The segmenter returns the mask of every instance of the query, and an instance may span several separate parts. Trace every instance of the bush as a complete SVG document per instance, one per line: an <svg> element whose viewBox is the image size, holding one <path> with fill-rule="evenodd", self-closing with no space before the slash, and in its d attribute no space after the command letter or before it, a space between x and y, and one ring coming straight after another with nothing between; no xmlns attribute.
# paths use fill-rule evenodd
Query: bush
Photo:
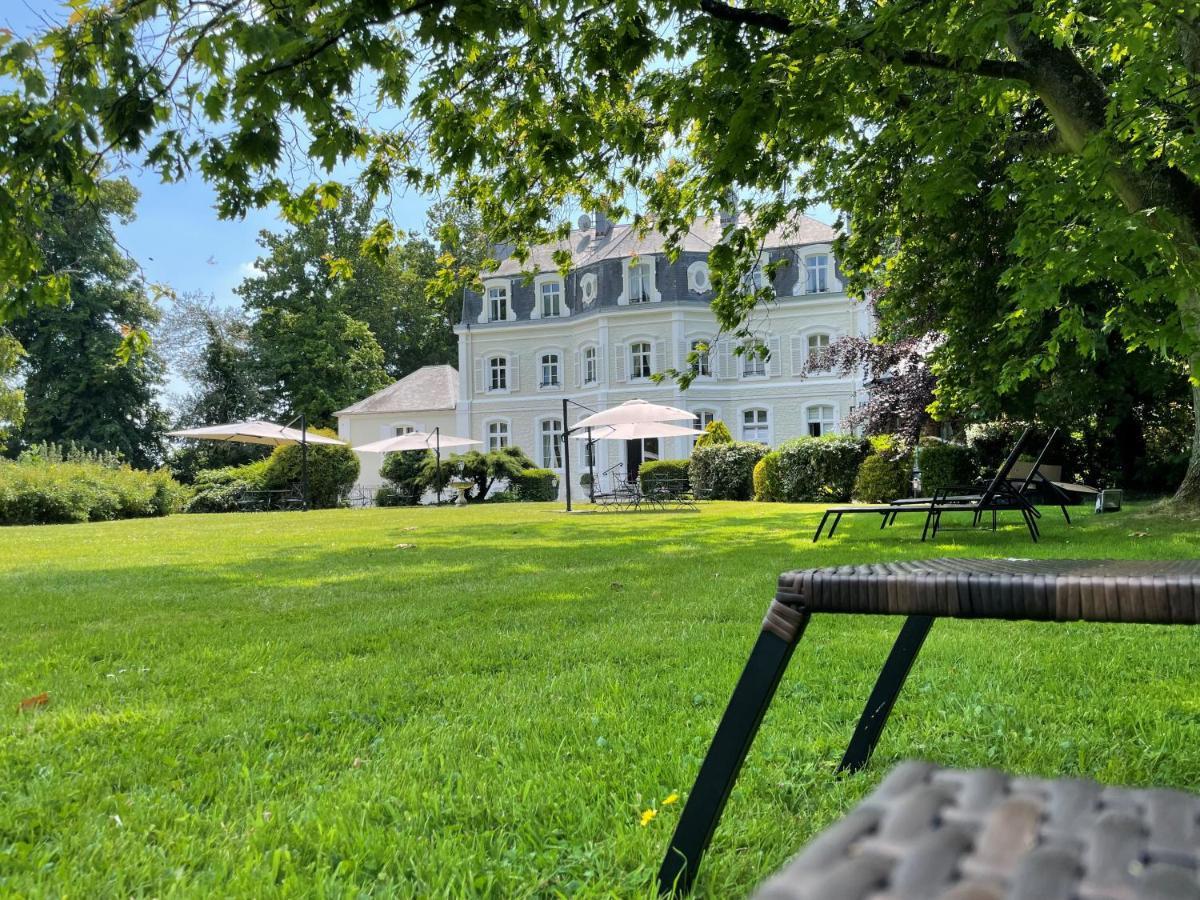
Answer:
<svg viewBox="0 0 1200 900"><path fill-rule="evenodd" d="M750 442L730 442L697 446L693 451L689 465L689 478L692 489L706 498L736 500L749 500L753 493L753 470L758 461L768 453L769 448L762 444Z"/></svg>
<svg viewBox="0 0 1200 900"><path fill-rule="evenodd" d="M779 479L779 455L774 453L769 453L756 463L753 473L754 500L762 502L772 502L782 495Z"/></svg>
<svg viewBox="0 0 1200 900"><path fill-rule="evenodd" d="M268 468L270 457L240 465L201 470L194 474L194 494L184 508L186 513L204 513L235 512L242 509L239 502L245 492L265 490L267 482Z"/></svg>
<svg viewBox="0 0 1200 900"><path fill-rule="evenodd" d="M730 444L734 442L733 437L728 428L721 420L714 419L704 428L704 433L697 438L695 447L706 447L719 444Z"/></svg>
<svg viewBox="0 0 1200 900"><path fill-rule="evenodd" d="M970 425L967 430L967 443L971 448L981 469L980 476L990 479L1005 460L1023 431L1028 427L1031 434L1020 457L1030 462L1035 460L1053 431L1053 427L1013 420ZM1098 471L1089 472L1085 461L1089 454L1082 442L1065 432L1060 432L1044 461L1047 464L1061 465L1064 480L1070 481L1082 477L1089 480L1100 477Z"/></svg>
<svg viewBox="0 0 1200 900"><path fill-rule="evenodd" d="M0 524L42 524L81 522L166 515L178 509L186 492L164 472L144 472L111 462L56 462L54 457L27 457L25 462L0 464Z"/></svg>
<svg viewBox="0 0 1200 900"><path fill-rule="evenodd" d="M850 499L859 467L870 446L865 439L849 435L831 434L818 437L803 437L786 442L768 456L761 477L761 499L788 502L843 502Z"/></svg>
<svg viewBox="0 0 1200 900"><path fill-rule="evenodd" d="M509 480L510 490L516 494L517 499L526 502L541 502L557 500L559 483L557 474L553 470L538 468L528 468L513 475Z"/></svg>
<svg viewBox="0 0 1200 900"><path fill-rule="evenodd" d="M308 479L310 508L333 508L338 506L354 484L359 474L360 464L352 449L346 445L308 445ZM273 490L282 490L301 484L302 449L298 443L277 447L266 462L265 488ZM309 429L310 433L336 437L336 433L327 429Z"/></svg>
<svg viewBox="0 0 1200 900"><path fill-rule="evenodd" d="M932 494L949 487L968 484L975 481L979 473L978 457L972 449L962 444L946 442L934 437L926 437L921 440L917 457L920 473L922 494Z"/></svg>
<svg viewBox="0 0 1200 900"><path fill-rule="evenodd" d="M911 482L912 458L910 454L903 454L896 456L878 452L870 455L860 465L853 489L853 499L869 503L882 503L909 496Z"/></svg>
<svg viewBox="0 0 1200 900"><path fill-rule="evenodd" d="M411 506L419 504L430 480L426 476L427 461L435 458L431 451L401 451L387 454L379 473L389 483L376 494L377 506ZM388 502L380 502L381 495L385 497Z"/></svg>
<svg viewBox="0 0 1200 900"><path fill-rule="evenodd" d="M689 461L685 459L672 459L670 460L653 460L645 462L639 467L638 479L642 492L648 492L666 486L672 486L676 487L688 484L689 478L688 473Z"/></svg>

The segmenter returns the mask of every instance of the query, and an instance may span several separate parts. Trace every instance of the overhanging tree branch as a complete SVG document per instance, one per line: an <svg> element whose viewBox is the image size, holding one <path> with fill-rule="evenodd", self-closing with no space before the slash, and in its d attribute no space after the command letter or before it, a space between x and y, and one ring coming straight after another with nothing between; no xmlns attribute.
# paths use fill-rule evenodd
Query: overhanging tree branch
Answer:
<svg viewBox="0 0 1200 900"><path fill-rule="evenodd" d="M699 0L700 9L711 18L735 24L764 29L783 35L791 35L802 31L819 34L828 39L831 46L876 56L884 61L909 67L930 69L1006 80L1029 81L1029 69L1019 61L994 59L960 59L937 52L875 46L867 47L864 39L840 33L822 24L813 23L801 24L777 13L749 8L732 6L720 0Z"/></svg>

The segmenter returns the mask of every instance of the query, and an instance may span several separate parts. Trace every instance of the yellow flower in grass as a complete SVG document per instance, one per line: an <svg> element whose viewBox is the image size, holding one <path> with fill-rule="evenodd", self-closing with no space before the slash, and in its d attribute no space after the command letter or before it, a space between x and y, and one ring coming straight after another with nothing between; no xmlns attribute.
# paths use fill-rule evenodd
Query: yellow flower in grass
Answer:
<svg viewBox="0 0 1200 900"><path fill-rule="evenodd" d="M671 792L663 801L663 805L667 806L675 804L679 799L679 795L675 792Z"/></svg>
<svg viewBox="0 0 1200 900"><path fill-rule="evenodd" d="M657 815L657 811L653 807L642 812L640 819L640 823L642 827L646 827Z"/></svg>

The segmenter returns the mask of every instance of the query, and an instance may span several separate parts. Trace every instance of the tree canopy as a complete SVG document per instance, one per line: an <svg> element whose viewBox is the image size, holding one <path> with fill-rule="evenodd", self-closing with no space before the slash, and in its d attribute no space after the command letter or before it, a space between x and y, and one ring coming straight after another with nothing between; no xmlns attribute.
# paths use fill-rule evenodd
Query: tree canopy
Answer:
<svg viewBox="0 0 1200 900"><path fill-rule="evenodd" d="M717 314L726 329L747 334L750 311L765 297L743 293L734 274L749 268L764 232L817 199L847 212L854 226L838 247L853 291L889 286L889 274L933 248L921 222L969 200L987 207L1020 206L999 279L1011 292L995 327L1020 331L1053 319L1034 358L1003 373L1010 388L1056 361L1067 347L1089 358L1115 328L1126 345L1169 356L1200 373L1200 9L1191 3L1106 0L1084 6L1050 0L935 0L921 4L822 0L765 0L740 6L720 0L539 4L521 0L286 0L266 5L249 0L117 0L101 5L76 4L70 22L35 44L9 39L0 49L0 71L21 89L0 99L0 239L10 251L0 263L4 310L10 314L61 291L65 273L43 264L35 238L59 184L85 199L95 194L100 157L135 156L172 179L197 169L216 186L223 215L276 201L295 222L310 219L340 195L325 179L345 163L359 167L368 199L401 184L425 190L448 178L455 197L478 208L492 240L512 242L518 254L564 229L564 207L632 208L636 222L674 235L737 189L750 222L733 227L713 253ZM1118 287L1096 317L1076 309L1077 297L1102 283ZM306 152L318 175L309 186L290 177L296 149ZM1200 427L1184 495L1200 498ZM391 225L381 222L367 244L380 250L396 242ZM966 246L960 265L990 265Z"/></svg>

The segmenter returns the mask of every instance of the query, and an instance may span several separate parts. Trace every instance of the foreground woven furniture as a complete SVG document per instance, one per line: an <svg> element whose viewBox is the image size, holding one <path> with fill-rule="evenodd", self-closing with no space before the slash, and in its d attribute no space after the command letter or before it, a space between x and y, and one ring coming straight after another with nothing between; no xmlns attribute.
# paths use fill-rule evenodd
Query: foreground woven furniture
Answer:
<svg viewBox="0 0 1200 900"><path fill-rule="evenodd" d="M955 900L1087 900L1200 898L1200 797L1178 791L1110 788L1088 780L1013 778L992 770L957 771L909 761L898 766L867 799L813 840L796 858L755 893L756 900Z"/></svg>
<svg viewBox="0 0 1200 900"><path fill-rule="evenodd" d="M813 614L836 613L902 615L907 617L880 673L837 771L854 771L866 765L914 661L936 617L1193 625L1200 622L1200 561L979 560L943 559L792 571L781 575L757 640L705 758L659 872L659 889L665 893L689 889L741 766L793 652Z"/></svg>

